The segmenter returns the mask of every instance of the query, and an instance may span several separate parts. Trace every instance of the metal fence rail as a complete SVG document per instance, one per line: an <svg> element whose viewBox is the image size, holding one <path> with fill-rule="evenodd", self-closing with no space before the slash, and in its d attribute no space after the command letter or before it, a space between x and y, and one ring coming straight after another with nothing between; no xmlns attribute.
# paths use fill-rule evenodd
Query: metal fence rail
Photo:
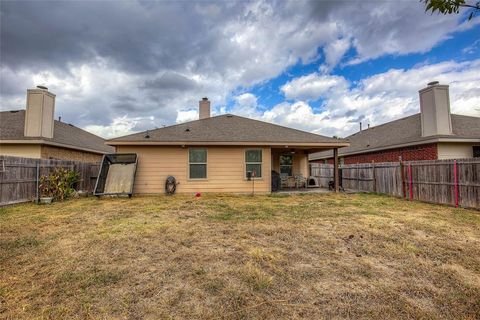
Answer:
<svg viewBox="0 0 480 320"><path fill-rule="evenodd" d="M342 173L342 184L345 189L381 193L409 199L442 204L480 209L480 158L467 159L420 161L358 164L341 165ZM319 182L322 187L328 187L328 181L333 179L333 164L318 164L314 163L310 165L311 175L319 178Z"/></svg>
<svg viewBox="0 0 480 320"><path fill-rule="evenodd" d="M4 156L0 156L0 206L16 203L31 201L38 198L38 185L41 176L47 175L53 170L60 167L78 171L80 180L76 188L86 192L91 193L94 187L99 168L99 163L89 163L74 161L46 159L36 159Z"/></svg>

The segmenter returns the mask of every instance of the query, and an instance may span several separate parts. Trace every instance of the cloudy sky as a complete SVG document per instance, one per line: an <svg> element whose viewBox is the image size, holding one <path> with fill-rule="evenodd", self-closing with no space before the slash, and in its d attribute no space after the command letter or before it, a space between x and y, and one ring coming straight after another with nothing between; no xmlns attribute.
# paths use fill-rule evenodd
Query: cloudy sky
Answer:
<svg viewBox="0 0 480 320"><path fill-rule="evenodd" d="M14 2L1 1L0 110L21 109L25 107L26 90L42 83L57 95L55 116L107 138L195 119L197 115L198 100L206 96L212 101L214 114L234 113L330 136L334 135L345 136L358 130L359 122L375 125L419 112L418 91L433 79L450 85L452 113L480 116L480 16L466 22L465 14L447 16L426 14L419 0L393 1L352 1L289 2L285 1L202 1L54 2L28 1Z"/></svg>

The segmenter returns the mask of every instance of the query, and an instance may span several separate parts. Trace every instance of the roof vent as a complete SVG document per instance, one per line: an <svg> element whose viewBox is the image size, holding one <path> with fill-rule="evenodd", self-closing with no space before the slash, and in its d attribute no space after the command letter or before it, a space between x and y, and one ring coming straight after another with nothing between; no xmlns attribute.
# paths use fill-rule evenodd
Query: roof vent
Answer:
<svg viewBox="0 0 480 320"><path fill-rule="evenodd" d="M188 128L184 130L187 132L190 132L190 129Z"/></svg>
<svg viewBox="0 0 480 320"><path fill-rule="evenodd" d="M230 118L232 118L234 116L230 114L225 115Z"/></svg>
<svg viewBox="0 0 480 320"><path fill-rule="evenodd" d="M430 82L426 85L431 86L435 86L439 84L439 81L433 81L431 82Z"/></svg>
<svg viewBox="0 0 480 320"><path fill-rule="evenodd" d="M46 86L38 85L37 88L40 89L44 90L48 90L48 88Z"/></svg>
<svg viewBox="0 0 480 320"><path fill-rule="evenodd" d="M145 135L144 138L149 139L150 138L149 131L147 130Z"/></svg>
<svg viewBox="0 0 480 320"><path fill-rule="evenodd" d="M10 113L17 113L20 111L18 110L14 110L10 111Z"/></svg>

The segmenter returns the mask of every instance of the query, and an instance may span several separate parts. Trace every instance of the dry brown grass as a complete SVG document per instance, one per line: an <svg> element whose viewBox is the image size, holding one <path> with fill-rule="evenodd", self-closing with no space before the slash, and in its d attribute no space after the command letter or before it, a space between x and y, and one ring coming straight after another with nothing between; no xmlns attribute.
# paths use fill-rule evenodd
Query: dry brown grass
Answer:
<svg viewBox="0 0 480 320"><path fill-rule="evenodd" d="M100 200L90 198L43 206L28 204L0 209L0 318L15 319L107 318L130 319L220 319L378 318L385 319L425 318L480 319L480 212L405 201L376 195L312 195L260 196L206 195L199 199L183 195Z"/></svg>

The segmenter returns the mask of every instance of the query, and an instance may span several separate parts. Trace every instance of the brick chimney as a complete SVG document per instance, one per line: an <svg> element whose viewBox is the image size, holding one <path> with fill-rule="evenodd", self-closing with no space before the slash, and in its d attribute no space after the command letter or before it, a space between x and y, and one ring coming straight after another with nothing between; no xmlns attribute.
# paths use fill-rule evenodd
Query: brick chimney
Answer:
<svg viewBox="0 0 480 320"><path fill-rule="evenodd" d="M450 110L449 91L449 85L440 85L438 81L434 81L427 84L427 87L419 91L420 100L421 116L422 136L443 135L452 135L452 127Z"/></svg>
<svg viewBox="0 0 480 320"><path fill-rule="evenodd" d="M27 89L26 110L24 135L28 137L34 137L53 138L54 130L55 95L49 92L47 87L40 86L35 89Z"/></svg>
<svg viewBox="0 0 480 320"><path fill-rule="evenodd" d="M210 102L207 97L205 97L200 100L199 103L199 119L203 119L211 117L210 116Z"/></svg>

